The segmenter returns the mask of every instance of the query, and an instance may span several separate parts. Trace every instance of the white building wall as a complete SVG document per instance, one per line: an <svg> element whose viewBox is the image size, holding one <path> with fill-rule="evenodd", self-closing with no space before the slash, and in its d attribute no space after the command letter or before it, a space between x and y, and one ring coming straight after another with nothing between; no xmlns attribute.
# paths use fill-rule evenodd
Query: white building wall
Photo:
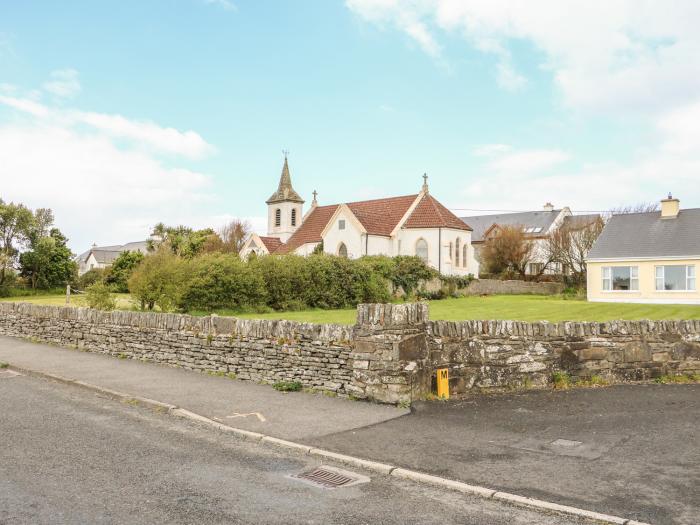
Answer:
<svg viewBox="0 0 700 525"><path fill-rule="evenodd" d="M268 205L268 231L267 236L279 238L282 242L286 242L302 223L303 219L303 206L301 203L287 202L281 202ZM281 213L281 219L280 226L275 226L276 211L278 208ZM296 225L292 225L292 210L296 210Z"/></svg>
<svg viewBox="0 0 700 525"><path fill-rule="evenodd" d="M324 252L329 254L338 255L338 251L341 243L345 243L349 258L358 258L365 254L364 236L361 230L358 226L355 218L349 214L345 210L341 210L332 223L323 238ZM341 221L345 222L345 229L341 230L339 226Z"/></svg>
<svg viewBox="0 0 700 525"><path fill-rule="evenodd" d="M474 256L474 249L471 245L471 232L462 230L444 228L440 229L403 229L398 232L396 243L396 255L416 255L416 242L422 238L428 242L428 264L446 275L457 275L466 276L470 273L478 277L478 264ZM459 265L456 264L455 250L458 237L460 241L460 250ZM466 266L463 260L463 245L467 245L467 257ZM450 257L450 243L452 243L452 257Z"/></svg>

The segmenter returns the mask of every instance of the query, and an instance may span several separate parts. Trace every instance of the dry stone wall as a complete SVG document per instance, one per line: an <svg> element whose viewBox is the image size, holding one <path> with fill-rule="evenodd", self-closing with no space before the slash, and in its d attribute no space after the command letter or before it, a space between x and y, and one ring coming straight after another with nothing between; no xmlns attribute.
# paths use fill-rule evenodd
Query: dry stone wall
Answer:
<svg viewBox="0 0 700 525"><path fill-rule="evenodd" d="M601 376L609 380L640 380L681 373L700 374L700 321L623 321L599 323L530 323L507 321L430 321L426 303L359 305L355 326L310 324L286 321L248 320L226 317L194 317L186 315L131 312L103 312L82 308L49 307L18 303L0 303L0 335L15 336L128 358L152 361L204 372L235 374L236 378L272 382L295 379L307 387L388 403L405 403L431 393L436 369L449 368L451 392L460 394L476 387L484 390L547 384L556 370L580 377Z"/></svg>

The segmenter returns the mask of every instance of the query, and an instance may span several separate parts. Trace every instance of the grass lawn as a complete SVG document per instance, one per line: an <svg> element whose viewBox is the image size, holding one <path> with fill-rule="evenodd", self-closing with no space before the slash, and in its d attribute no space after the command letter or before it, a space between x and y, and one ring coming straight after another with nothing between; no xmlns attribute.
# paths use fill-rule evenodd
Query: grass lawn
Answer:
<svg viewBox="0 0 700 525"><path fill-rule="evenodd" d="M660 305L593 303L580 300L566 300L556 296L519 295L501 296L473 297L429 301L430 318L434 320L466 320L471 319L488 320L501 319L527 321L592 321L654 319L700 319L700 306L690 305ZM313 310L265 313L243 313L226 310L217 311L217 315L227 315L253 319L283 319L296 321L322 323L354 324L356 315L355 308L338 310ZM37 304L65 306L65 295L44 295L40 296L5 298L0 300L28 302ZM128 294L117 294L118 308L128 310L136 309ZM84 299L79 296L72 296L71 305L84 306ZM207 315L207 312L193 312L194 315Z"/></svg>
<svg viewBox="0 0 700 525"><path fill-rule="evenodd" d="M0 301L7 302L23 302L41 305L60 306L66 306L66 299L65 294L53 294L49 295L38 295L24 296L0 298ZM125 310L129 310L135 307L131 300L130 294L114 294L117 301L117 308ZM70 300L70 306L87 306L84 297L73 293Z"/></svg>

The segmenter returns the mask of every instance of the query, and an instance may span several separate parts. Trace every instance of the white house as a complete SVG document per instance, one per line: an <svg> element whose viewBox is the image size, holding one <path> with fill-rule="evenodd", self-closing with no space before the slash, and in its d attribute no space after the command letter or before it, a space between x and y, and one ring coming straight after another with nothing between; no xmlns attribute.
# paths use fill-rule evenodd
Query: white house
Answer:
<svg viewBox="0 0 700 525"><path fill-rule="evenodd" d="M268 236L250 235L241 252L242 256L292 253L309 256L320 244L326 253L352 258L368 255L416 255L444 275L478 275L478 266L471 241L471 227L452 213L429 193L426 175L420 192L412 195L319 206L316 191L310 209L303 215L303 200L292 186L287 159L285 158L278 189L268 200Z"/></svg>
<svg viewBox="0 0 700 525"><path fill-rule="evenodd" d="M128 251L138 251L144 254L147 254L147 241L138 241L120 245L106 246L100 247L95 244L87 251L77 257L78 267L78 275L82 275L91 269L100 268L106 268L112 265L121 252Z"/></svg>

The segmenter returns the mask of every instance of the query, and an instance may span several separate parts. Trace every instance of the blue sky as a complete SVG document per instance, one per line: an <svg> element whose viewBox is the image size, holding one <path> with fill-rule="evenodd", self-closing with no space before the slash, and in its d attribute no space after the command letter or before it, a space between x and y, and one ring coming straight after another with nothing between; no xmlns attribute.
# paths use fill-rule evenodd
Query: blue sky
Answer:
<svg viewBox="0 0 700 525"><path fill-rule="evenodd" d="M640 10L636 2L621 0L605 8L570 2L534 1L525 10L500 1L414 0L283 1L263 0L149 0L44 2L0 0L0 198L51 208L76 252L92 243L109 244L142 239L157 221L217 227L233 217L247 218L264 230L265 200L275 188L282 162L281 149L287 149L295 188L310 200L311 190L319 190L321 204L417 192L427 171L432 193L450 208L470 210L535 209L548 201L582 211L657 200L671 190L686 207L700 206L700 38L695 30L700 14L694 2L675 2L672 9L653 1Z"/></svg>

